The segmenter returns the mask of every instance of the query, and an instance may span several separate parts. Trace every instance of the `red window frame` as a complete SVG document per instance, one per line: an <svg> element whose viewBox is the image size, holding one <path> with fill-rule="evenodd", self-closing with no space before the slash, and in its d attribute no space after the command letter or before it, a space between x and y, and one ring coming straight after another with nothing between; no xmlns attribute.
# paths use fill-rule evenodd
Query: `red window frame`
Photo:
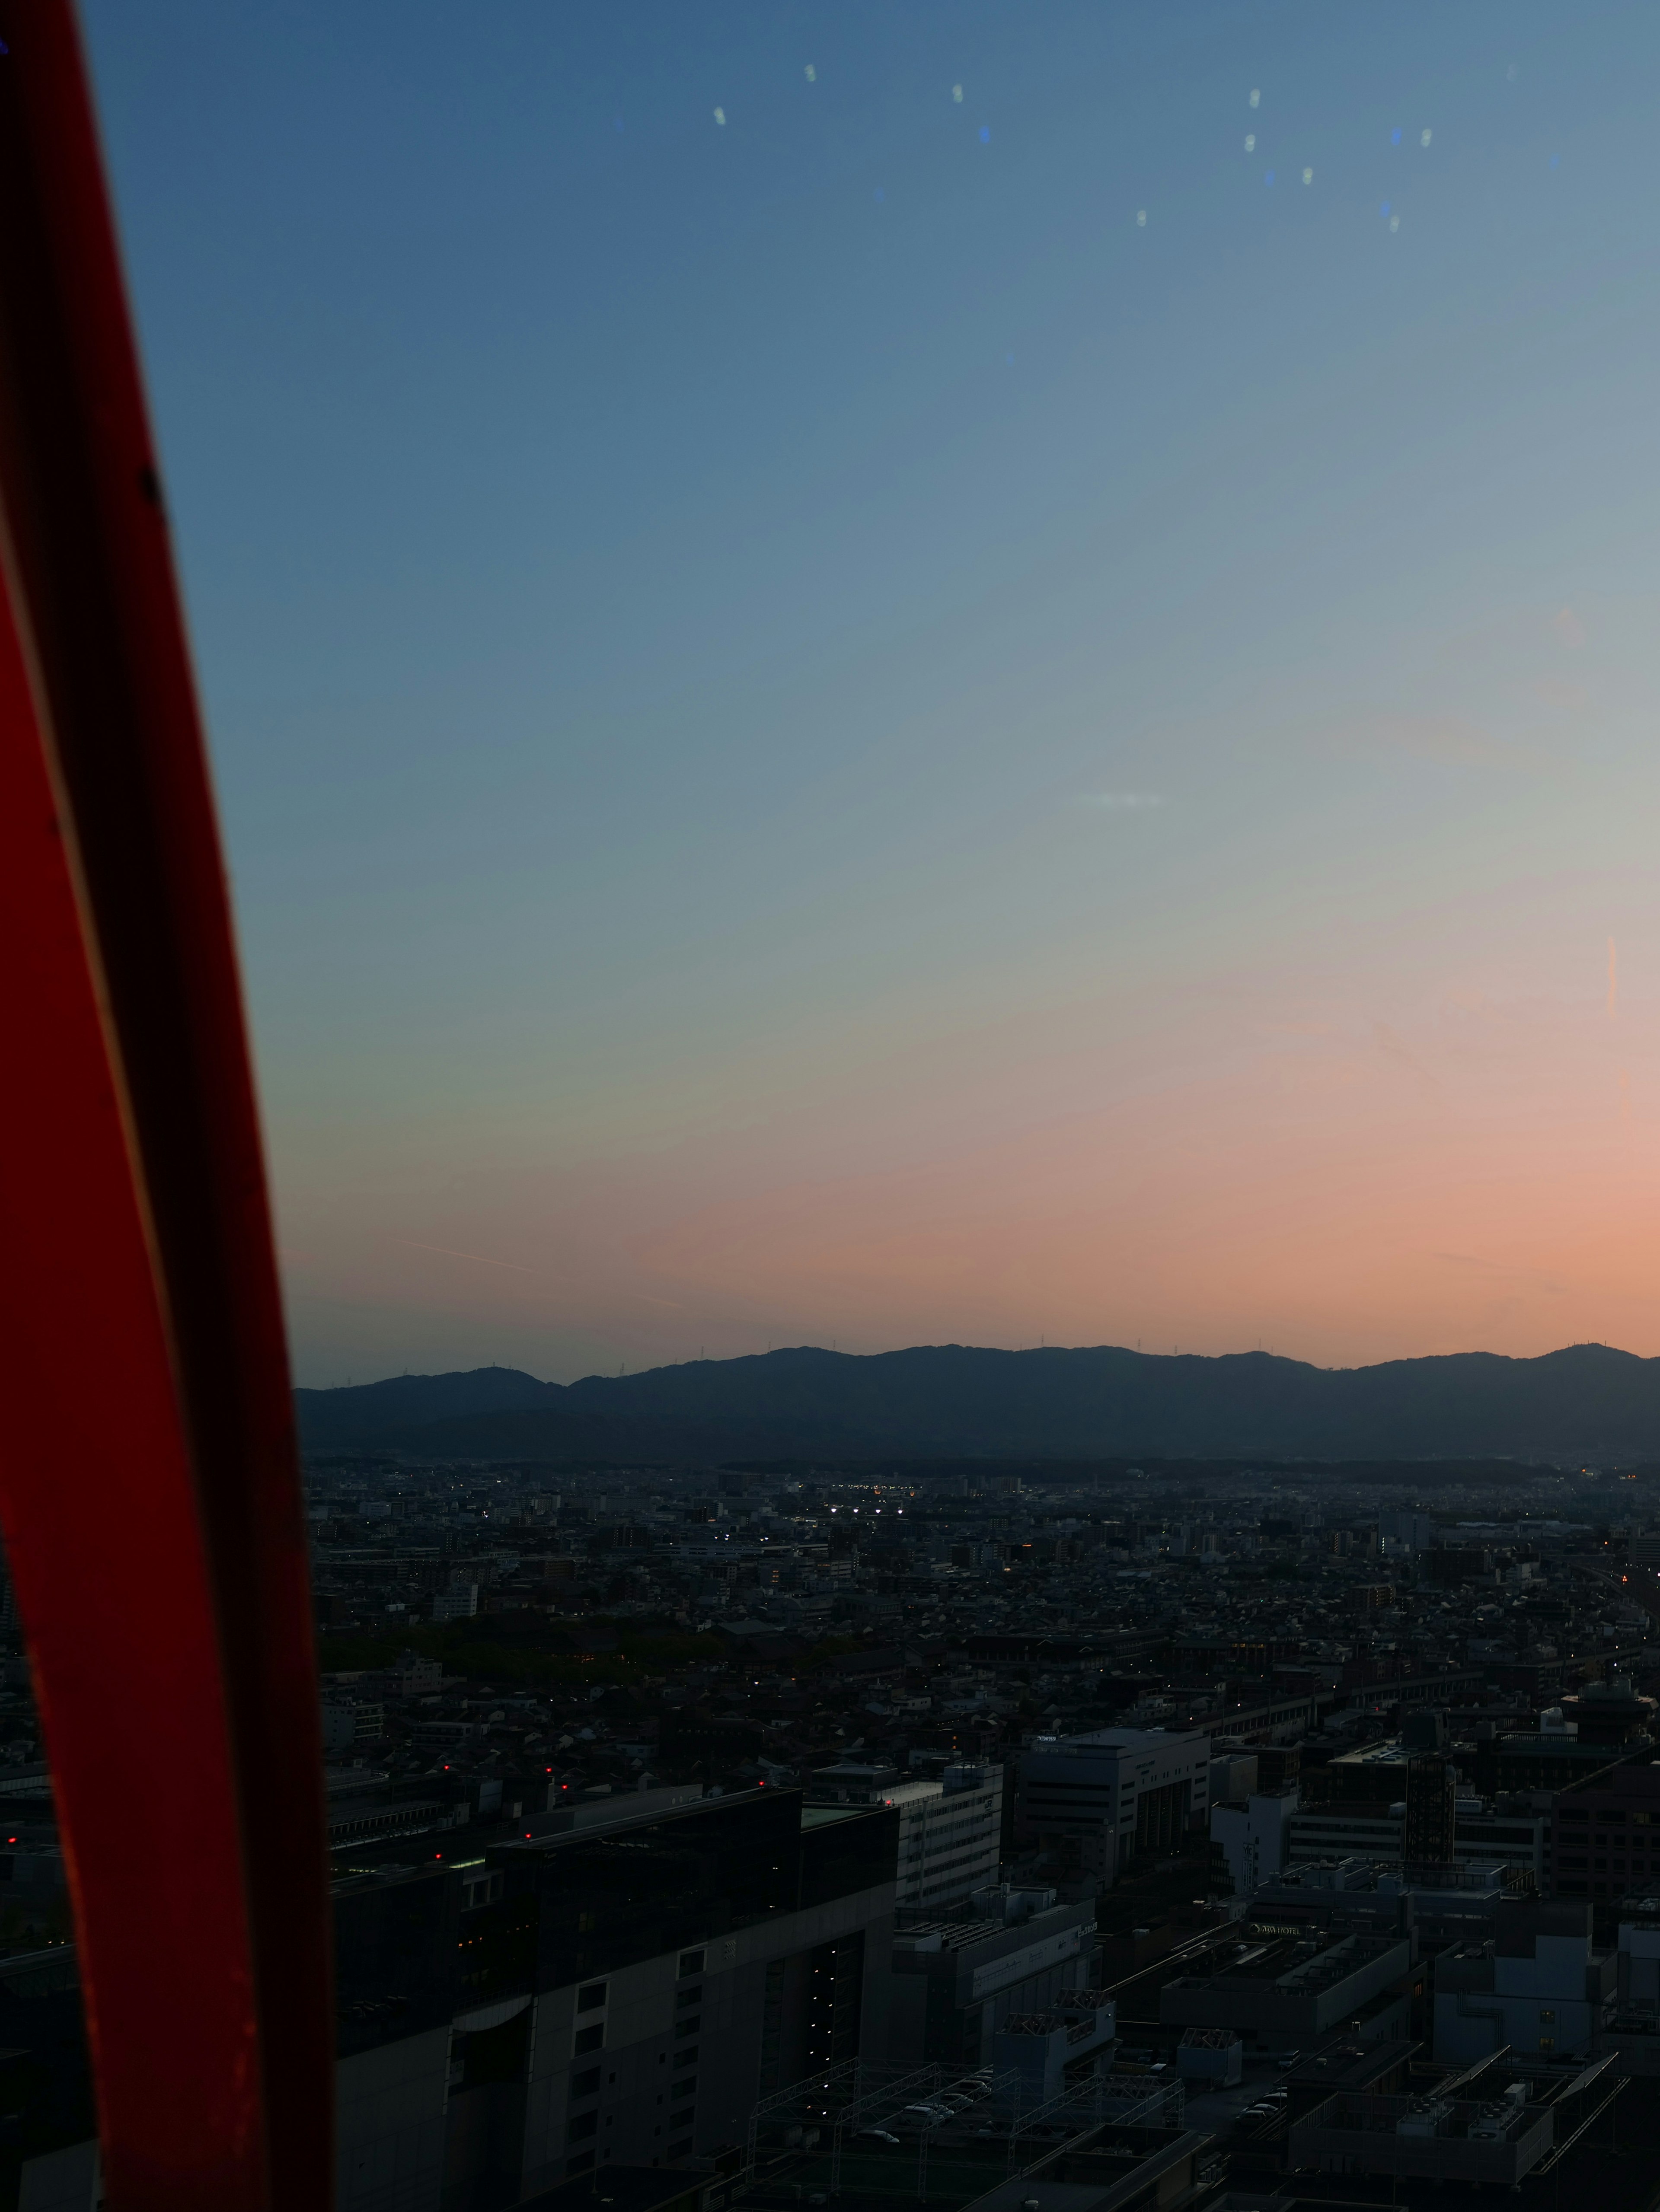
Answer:
<svg viewBox="0 0 1660 2212"><path fill-rule="evenodd" d="M266 1191L221 852L172 556L78 33L69 0L0 0L0 1361L7 1382L0 1505L69 1866L108 2203L120 2212L318 2212L332 2202L333 2006L320 1747L301 1487Z"/></svg>

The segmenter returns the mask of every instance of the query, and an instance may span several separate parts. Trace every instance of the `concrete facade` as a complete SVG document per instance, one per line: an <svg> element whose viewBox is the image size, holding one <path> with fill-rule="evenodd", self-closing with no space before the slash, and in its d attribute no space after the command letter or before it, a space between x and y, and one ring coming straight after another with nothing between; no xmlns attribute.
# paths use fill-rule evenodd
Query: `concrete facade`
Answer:
<svg viewBox="0 0 1660 2212"><path fill-rule="evenodd" d="M1165 2026L1232 2028L1258 2048L1303 2044L1334 2033L1399 1985L1414 1964L1411 1938L1345 1935L1328 1942L1312 1935L1246 1948L1246 1954L1237 1966L1209 1977L1182 1977L1166 1984L1160 1995L1159 2019Z"/></svg>
<svg viewBox="0 0 1660 2212"><path fill-rule="evenodd" d="M1213 1843L1219 1846L1237 1896L1246 1898L1283 1870L1289 1857L1292 1820L1298 1806L1298 1792L1294 1789L1253 1793L1243 1801L1213 1803L1210 1809L1210 1833Z"/></svg>
<svg viewBox="0 0 1660 2212"><path fill-rule="evenodd" d="M899 1813L895 1903L899 1909L933 1911L966 1899L998 1879L1004 1778L1000 1766L951 1765L939 1780L903 1778L896 1768L845 1761L815 1772L808 1786L809 1808L829 1804L891 1806Z"/></svg>
<svg viewBox="0 0 1660 2212"><path fill-rule="evenodd" d="M1027 1834L1039 1838L1050 1832L1075 1838L1085 1846L1085 1864L1109 1887L1120 1871L1134 1862L1176 1851L1193 1830L1207 1830L1210 1735L1197 1730L1172 1734L1156 1729L1109 1729L1067 1738L1038 1736L1026 1749L1020 1762L1018 1820Z"/></svg>
<svg viewBox="0 0 1660 2212"><path fill-rule="evenodd" d="M1088 1982L1094 1950L1095 1914L1092 1900L1057 1905L1052 1893L1038 1893L1036 1909L1006 1920L985 1915L921 1924L911 1919L894 1937L886 2026L886 2053L890 2063L919 2064L933 2062L970 2069L991 2062L994 2038L1010 2014L1051 2009L1063 1994Z"/></svg>
<svg viewBox="0 0 1660 2212"><path fill-rule="evenodd" d="M1596 2033L1612 2018L1618 1984L1614 1954L1592 1953L1590 1908L1566 1904L1526 1903L1501 1909L1497 1936L1484 1944L1462 1944L1435 1960L1433 2057L1441 2063L1466 2064L1508 2045L1515 2053L1554 2061L1589 2054Z"/></svg>

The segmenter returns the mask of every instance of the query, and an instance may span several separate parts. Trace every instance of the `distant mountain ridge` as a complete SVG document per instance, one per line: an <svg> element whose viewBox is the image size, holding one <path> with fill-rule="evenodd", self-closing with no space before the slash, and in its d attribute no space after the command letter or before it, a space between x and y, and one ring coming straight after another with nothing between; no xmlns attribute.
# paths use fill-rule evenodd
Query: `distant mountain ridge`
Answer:
<svg viewBox="0 0 1660 2212"><path fill-rule="evenodd" d="M309 1451L391 1450L441 1458L695 1462L741 1457L1216 1457L1345 1459L1499 1456L1542 1460L1660 1458L1660 1360L1584 1344L1525 1360L1478 1352L1333 1370L1261 1352L1217 1356L1145 1354L1112 1346L1012 1352L947 1345L864 1356L802 1347L725 1361L686 1363L619 1377L592 1376L564 1387L502 1366L294 1394L303 1446Z"/></svg>

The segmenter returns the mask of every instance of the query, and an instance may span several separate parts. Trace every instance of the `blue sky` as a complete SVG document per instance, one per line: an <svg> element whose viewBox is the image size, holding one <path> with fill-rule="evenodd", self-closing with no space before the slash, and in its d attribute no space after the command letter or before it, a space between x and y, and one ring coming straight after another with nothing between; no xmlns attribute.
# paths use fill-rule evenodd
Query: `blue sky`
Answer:
<svg viewBox="0 0 1660 2212"><path fill-rule="evenodd" d="M1627 6L546 6L90 5L85 11L231 852L301 1379L507 1358L548 1376L790 1341L1257 1340L1329 1361L1596 1335L1660 1352L1648 1279L1660 1057L1653 1054L1657 327L1651 128L1660 20Z"/></svg>

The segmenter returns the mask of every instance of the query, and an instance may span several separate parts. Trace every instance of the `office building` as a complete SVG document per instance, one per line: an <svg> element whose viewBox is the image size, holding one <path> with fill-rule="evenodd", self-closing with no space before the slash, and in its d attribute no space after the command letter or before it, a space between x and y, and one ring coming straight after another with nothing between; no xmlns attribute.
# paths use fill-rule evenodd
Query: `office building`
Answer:
<svg viewBox="0 0 1660 2212"><path fill-rule="evenodd" d="M1618 1898L1630 1889L1660 1880L1660 1764L1645 1761L1605 1765L1558 1797L1553 1812L1552 1869L1554 1894L1563 1897Z"/></svg>
<svg viewBox="0 0 1660 2212"><path fill-rule="evenodd" d="M817 1829L802 1824L799 1793L767 1790L639 1811L626 1801L547 1833L489 1846L470 1864L371 1864L336 1881L339 2212L482 2212L609 2165L666 2167L740 2146L757 2098L824 2067L882 2047L887 2011L896 1814L878 1806ZM92 2203L90 2107L82 2092L85 2135L34 2162L30 2203ZM47 1992L76 2029L76 1955L65 1946L31 1970L9 1960L6 1984Z"/></svg>
<svg viewBox="0 0 1660 2212"><path fill-rule="evenodd" d="M1225 1863L1236 1897L1249 1898L1262 1883L1276 1877L1288 1863L1292 1817L1298 1807L1298 1792L1294 1789L1253 1793L1243 1802L1213 1803L1210 1809L1210 1833L1213 1844Z"/></svg>
<svg viewBox="0 0 1660 2212"><path fill-rule="evenodd" d="M893 1766L845 1761L814 1772L807 1787L809 1822L824 1818L826 1808L886 1806L898 1813L895 1905L901 1910L933 1912L995 1882L999 1873L1003 1789L1002 1768L949 1765L938 1780L906 1778Z"/></svg>
<svg viewBox="0 0 1660 2212"><path fill-rule="evenodd" d="M1550 1814L1525 1803L1519 1808L1494 1806L1475 1797L1455 1800L1455 1826L1450 1856L1422 1860L1409 1849L1408 1801L1298 1805L1287 1818L1286 1866L1335 1858L1357 1857L1435 1868L1448 1865L1468 1868L1498 1863L1528 1875L1541 1890L1546 1885L1550 1833Z"/></svg>
<svg viewBox="0 0 1660 2212"><path fill-rule="evenodd" d="M1407 1760L1402 1855L1410 1864L1445 1866L1453 1863L1456 1852L1456 1771L1450 1759L1438 1752L1414 1752ZM1440 1719L1438 1714L1425 1718Z"/></svg>
<svg viewBox="0 0 1660 2212"><path fill-rule="evenodd" d="M1524 1899L1501 1905L1494 1936L1481 1943L1462 1943L1434 1961L1434 2057L1438 2063L1464 2064L1508 2046L1513 2053L1549 2059L1579 2057L1590 2051L1594 2035L1613 2015L1618 1983L1615 1956L1593 1953L1590 1905Z"/></svg>
<svg viewBox="0 0 1660 2212"><path fill-rule="evenodd" d="M930 2062L970 2069L992 2062L994 2040L1011 2015L1050 2012L1064 1994L1088 1984L1095 1948L1094 1901L1058 1903L1054 1890L1014 1891L999 1887L975 1897L968 1911L937 1920L905 1913L894 1937L888 1998L886 2055L891 2063L920 2065Z"/></svg>
<svg viewBox="0 0 1660 2212"><path fill-rule="evenodd" d="M1416 1955L1411 1934L1366 1935L1310 1926L1247 1944L1238 1962L1207 1975L1177 1978L1159 1993L1159 2020L1166 2027L1232 2028L1255 2048L1271 2050L1329 2036L1354 2022L1362 2036L1384 2040L1406 2033L1408 2013L1408 1982Z"/></svg>
<svg viewBox="0 0 1660 2212"><path fill-rule="evenodd" d="M1036 1737L1020 1759L1018 1820L1026 1833L1041 1840L1047 1832L1071 1838L1082 1845L1085 1867L1105 1885L1135 1862L1180 1850L1193 1831L1207 1831L1210 1737L1206 1732L1113 1728L1069 1737Z"/></svg>
<svg viewBox="0 0 1660 2212"><path fill-rule="evenodd" d="M325 1754L336 1755L350 1751L355 1747L378 1741L385 1732L385 1707L379 1702L345 1698L325 1701L321 1708L323 1741Z"/></svg>

